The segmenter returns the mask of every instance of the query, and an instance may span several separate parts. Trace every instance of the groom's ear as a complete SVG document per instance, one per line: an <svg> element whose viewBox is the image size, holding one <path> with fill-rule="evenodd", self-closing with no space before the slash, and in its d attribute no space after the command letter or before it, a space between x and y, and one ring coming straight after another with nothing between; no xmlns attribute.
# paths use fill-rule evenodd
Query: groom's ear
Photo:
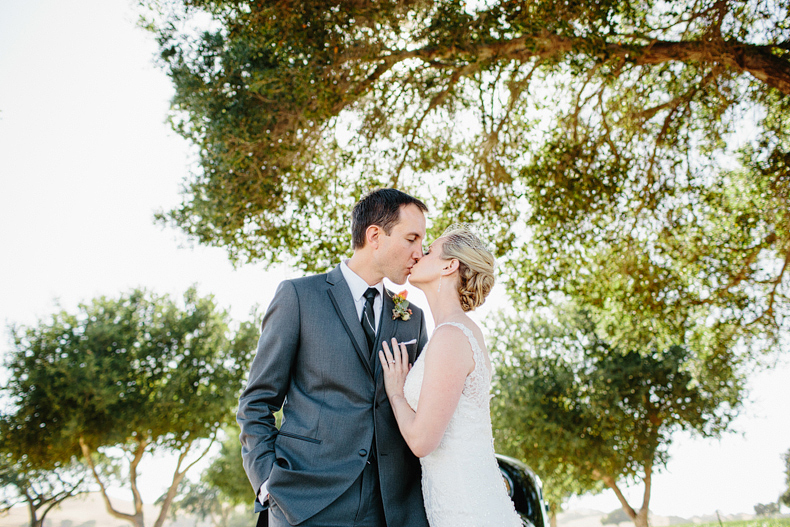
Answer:
<svg viewBox="0 0 790 527"><path fill-rule="evenodd" d="M365 230L365 235L366 245L368 245L372 248L378 248L379 244L379 238L381 234L381 228L377 225L371 225Z"/></svg>

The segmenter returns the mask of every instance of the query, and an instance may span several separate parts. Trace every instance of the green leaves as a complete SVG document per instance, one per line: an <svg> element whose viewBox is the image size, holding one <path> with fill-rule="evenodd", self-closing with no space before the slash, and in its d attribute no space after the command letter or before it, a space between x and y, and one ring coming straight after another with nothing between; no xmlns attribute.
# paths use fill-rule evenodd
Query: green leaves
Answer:
<svg viewBox="0 0 790 527"><path fill-rule="evenodd" d="M666 463L667 449L675 432L685 429L706 436L715 436L723 432L737 413L743 388L742 377L735 371L725 370L679 345L660 350L630 350L614 346L600 337L588 312L568 306L545 317L503 319L497 326L491 347L497 363L492 410L498 450L525 460L544 477L551 501L558 505L571 494L599 490L608 477L614 482L645 477L656 467Z"/></svg>
<svg viewBox="0 0 790 527"><path fill-rule="evenodd" d="M788 488L779 498L778 502L782 503L786 506L790 506L790 449L784 456L784 459L786 467L785 473L786 475L786 483Z"/></svg>
<svg viewBox="0 0 790 527"><path fill-rule="evenodd" d="M492 239L513 302L528 311L567 298L586 308L599 335L614 347L647 353L681 346L721 364L776 348L788 321L790 252L788 171L790 146L790 59L784 43L790 39L786 12L763 3L701 2L487 2L475 8L452 1L362 3L328 0L315 2L197 2L183 12L164 13L150 21L161 43L163 65L176 87L171 116L176 129L197 146L200 166L187 182L182 206L158 216L202 243L224 247L233 261L286 261L309 272L326 270L349 253L349 212L355 201L373 187L396 186L425 199L431 207L431 235L455 221L477 222ZM203 9L212 15L205 33L178 29Z"/></svg>
<svg viewBox="0 0 790 527"><path fill-rule="evenodd" d="M212 487L218 489L224 501L234 506L248 502L252 492L243 465L239 443L239 435L240 431L237 426L233 425L226 428L227 438L222 444L220 453L205 472L202 479Z"/></svg>
<svg viewBox="0 0 790 527"><path fill-rule="evenodd" d="M5 391L13 402L12 411L3 423L5 432L15 439L8 445L11 451L37 465L46 467L79 454L80 437L93 449L125 444L136 436L168 448L179 449L197 439L211 437L220 426L231 418L257 336L257 330L252 323L244 323L232 330L226 313L217 309L212 297L200 298L193 289L188 291L181 303L138 290L115 299L101 298L80 306L75 314L61 312L33 327L16 328L14 332L15 349L6 362L13 375Z"/></svg>
<svg viewBox="0 0 790 527"><path fill-rule="evenodd" d="M22 504L26 505L31 517L31 525L43 524L46 514L54 507L64 500L88 491L89 487L86 483L87 470L75 457L63 463L58 463L48 469L37 468L25 459L15 459L12 453L7 450L7 435L0 443L0 488L4 489L0 497L0 513L5 513L12 507Z"/></svg>
<svg viewBox="0 0 790 527"><path fill-rule="evenodd" d="M787 308L787 193L783 191L790 113L783 83L790 77L790 63L783 44L790 36L783 13L759 3L656 2L490 2L473 9L457 2L435 1L362 4L355 2L191 2L180 12L178 3L149 21L161 44L162 63L176 87L171 116L176 129L197 146L200 167L186 183L183 206L157 216L203 243L226 248L232 260L287 261L308 271L324 271L348 253L349 211L355 201L371 187L396 186L424 198L433 209L434 231L456 220L483 224L494 240L513 298L527 307L540 306L559 293L590 305L608 339L627 347L666 346L696 339L701 327L721 327L720 341L773 344ZM203 9L212 15L206 32L182 30Z"/></svg>

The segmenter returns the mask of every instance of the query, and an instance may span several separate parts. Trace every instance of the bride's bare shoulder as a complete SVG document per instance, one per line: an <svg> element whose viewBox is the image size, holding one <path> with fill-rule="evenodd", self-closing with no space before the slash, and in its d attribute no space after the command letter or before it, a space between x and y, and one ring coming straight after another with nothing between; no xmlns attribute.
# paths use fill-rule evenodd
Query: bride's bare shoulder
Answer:
<svg viewBox="0 0 790 527"><path fill-rule="evenodd" d="M448 322L437 326L433 333L432 341L444 341L449 340L465 339L466 337L462 328L458 326L456 322Z"/></svg>
<svg viewBox="0 0 790 527"><path fill-rule="evenodd" d="M470 341L464 328L475 334L477 328L470 328L467 324L460 322L454 321L442 324L436 328L431 339L431 346L438 350L437 355L448 353L454 355L471 353L472 350Z"/></svg>

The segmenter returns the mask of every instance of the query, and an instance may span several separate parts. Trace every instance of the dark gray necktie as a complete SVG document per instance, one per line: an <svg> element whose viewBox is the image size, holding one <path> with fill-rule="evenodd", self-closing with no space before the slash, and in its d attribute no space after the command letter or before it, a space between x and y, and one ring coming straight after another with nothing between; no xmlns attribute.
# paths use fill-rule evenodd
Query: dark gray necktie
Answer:
<svg viewBox="0 0 790 527"><path fill-rule="evenodd" d="M372 352L376 333L375 324L375 315L373 307L375 297L378 293L377 289L372 287L367 289L364 295L366 301L363 310L360 323L361 322L366 338L368 346L368 351Z"/></svg>

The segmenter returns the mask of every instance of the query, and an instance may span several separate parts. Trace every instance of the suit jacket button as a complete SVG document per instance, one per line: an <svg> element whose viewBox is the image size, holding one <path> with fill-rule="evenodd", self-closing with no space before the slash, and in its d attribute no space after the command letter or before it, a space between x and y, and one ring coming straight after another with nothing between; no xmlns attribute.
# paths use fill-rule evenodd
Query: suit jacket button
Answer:
<svg viewBox="0 0 790 527"><path fill-rule="evenodd" d="M359 455L363 457L367 455L367 451L364 449L362 449L358 451Z"/></svg>

